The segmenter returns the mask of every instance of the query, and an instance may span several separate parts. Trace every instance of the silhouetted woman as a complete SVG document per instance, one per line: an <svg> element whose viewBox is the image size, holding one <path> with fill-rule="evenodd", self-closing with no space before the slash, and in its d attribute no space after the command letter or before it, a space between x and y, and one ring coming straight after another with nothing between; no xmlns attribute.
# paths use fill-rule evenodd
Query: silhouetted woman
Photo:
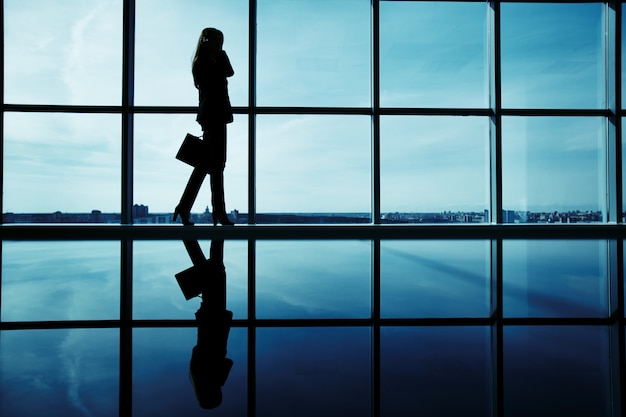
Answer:
<svg viewBox="0 0 626 417"><path fill-rule="evenodd" d="M214 226L218 221L223 225L230 225L234 224L227 217L224 198L224 179L223 175L226 159L226 125L234 120L228 95L227 78L234 74L227 54L222 50L223 40L222 32L214 28L205 28L201 32L193 59L192 70L194 83L199 92L199 108L196 120L201 125L203 132L203 140L206 146L206 166L194 168L180 201L175 210L173 222L179 214L184 225L193 225L189 218L190 212L206 174L210 174L212 213Z"/></svg>

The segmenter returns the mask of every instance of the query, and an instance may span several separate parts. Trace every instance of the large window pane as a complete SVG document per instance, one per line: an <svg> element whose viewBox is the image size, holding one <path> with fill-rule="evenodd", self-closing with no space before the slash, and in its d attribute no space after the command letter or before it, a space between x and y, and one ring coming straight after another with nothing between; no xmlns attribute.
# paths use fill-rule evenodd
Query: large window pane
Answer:
<svg viewBox="0 0 626 417"><path fill-rule="evenodd" d="M120 266L119 253L119 242L2 242L2 320L7 321L89 320L115 319L119 317Z"/></svg>
<svg viewBox="0 0 626 417"><path fill-rule="evenodd" d="M134 200L135 204L148 206L147 216L135 216L135 222L148 223L169 222L174 209L178 203L194 168L174 158L187 132L201 137L202 131L194 115L135 115L135 173ZM242 213L247 213L248 199L248 161L247 118L243 116L235 116L235 122L227 125L227 159L224 174L224 188L227 213L236 210ZM207 175L192 209L192 221L200 223L211 223L210 217L203 217L206 209L212 210L209 178ZM246 222L243 216L238 222Z"/></svg>
<svg viewBox="0 0 626 417"><path fill-rule="evenodd" d="M258 36L257 57L257 104L276 106L370 106L370 0L258 0L257 32Z"/></svg>
<svg viewBox="0 0 626 417"><path fill-rule="evenodd" d="M119 329L60 329L51 330L1 331L0 337L0 391L2 398L0 402L0 416L48 416L79 417L88 415L93 416L117 416L119 411Z"/></svg>
<svg viewBox="0 0 626 417"><path fill-rule="evenodd" d="M390 116L381 118L381 213L385 222L428 222L487 222L485 212L489 204L489 158L488 119L476 117L428 117Z"/></svg>
<svg viewBox="0 0 626 417"><path fill-rule="evenodd" d="M382 106L393 107L486 107L488 94L487 85L487 8L484 2L410 2L386 1L380 3L380 101Z"/></svg>
<svg viewBox="0 0 626 417"><path fill-rule="evenodd" d="M381 316L391 318L488 317L490 315L490 243L486 241L382 241L381 246Z"/></svg>
<svg viewBox="0 0 626 417"><path fill-rule="evenodd" d="M502 83L502 103L503 107L524 108L600 108L605 106L606 100L605 88L604 3L562 3L558 4L516 3L503 2L501 7Z"/></svg>
<svg viewBox="0 0 626 417"><path fill-rule="evenodd" d="M502 146L503 208L507 214L508 222L549 222L558 223L595 222L605 220L606 206L606 122L603 118L593 117L584 118L574 117L504 117L502 124Z"/></svg>
<svg viewBox="0 0 626 417"><path fill-rule="evenodd" d="M120 116L113 115L49 113L4 113L4 170L3 174L4 198L4 212L12 212L16 215L5 217L5 222L119 222L121 175ZM32 216L33 213L45 213L43 217ZM16 213L26 213L30 216L21 216Z"/></svg>
<svg viewBox="0 0 626 417"><path fill-rule="evenodd" d="M120 104L122 84L122 0L98 1L68 0L62 2L51 0L5 0L4 4L4 100L8 103L49 104Z"/></svg>
<svg viewBox="0 0 626 417"><path fill-rule="evenodd" d="M261 213L348 213L354 217L370 217L371 121L369 117L351 116L304 116L259 116L257 120L257 211Z"/></svg>
<svg viewBox="0 0 626 417"><path fill-rule="evenodd" d="M510 240L503 243L503 297L504 315L508 317L607 317L609 293L608 286L608 245L606 241L571 240L527 241Z"/></svg>
<svg viewBox="0 0 626 417"><path fill-rule="evenodd" d="M224 33L224 49L228 55L235 72L234 76L229 79L229 93L232 104L238 106L247 105L248 99L248 0L231 0L227 1L213 0L198 1L192 0L136 0L136 20L135 101L136 105L180 105L195 106L198 102L198 95L191 73L191 64L200 33L204 27L215 27Z"/></svg>
<svg viewBox="0 0 626 417"><path fill-rule="evenodd" d="M360 318L369 317L371 312L371 279L370 262L371 242L359 241L259 241L257 245L256 260L257 310L255 315L259 318Z"/></svg>

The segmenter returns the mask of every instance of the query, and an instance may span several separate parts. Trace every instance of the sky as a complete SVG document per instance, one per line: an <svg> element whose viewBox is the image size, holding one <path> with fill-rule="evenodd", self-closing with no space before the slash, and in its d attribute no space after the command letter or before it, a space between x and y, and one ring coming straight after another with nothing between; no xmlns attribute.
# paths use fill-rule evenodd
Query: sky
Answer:
<svg viewBox="0 0 626 417"><path fill-rule="evenodd" d="M260 106L316 106L372 108L371 12L369 0L258 0L255 103ZM48 0L5 0L5 104L121 105L122 0L70 0L60 3ZM119 114L9 113L4 114L3 212L88 212L95 209L119 213L121 202L121 122ZM383 108L429 107L489 108L489 17L487 3L380 2L380 103ZM370 212L372 197L372 121L368 115L260 115L256 117L256 207L259 212ZM603 4L551 4L503 3L501 9L502 37L502 104L504 108L599 109L606 107ZM487 117L381 116L381 212L483 211L489 207L489 121ZM605 122L595 117L503 118L503 201L505 210L605 210L607 138ZM236 72L229 82L230 101L236 106L248 105L248 0L136 0L135 104L142 106L195 106L198 100L189 68L199 32L206 26L220 27L225 36L224 46ZM136 115L134 121L134 203L148 205L151 212L172 212L192 169L173 158L186 133L202 134L193 114ZM228 128L228 155L225 179L227 210L248 211L248 117L239 114ZM192 211L203 211L210 203L208 184L201 191Z"/></svg>

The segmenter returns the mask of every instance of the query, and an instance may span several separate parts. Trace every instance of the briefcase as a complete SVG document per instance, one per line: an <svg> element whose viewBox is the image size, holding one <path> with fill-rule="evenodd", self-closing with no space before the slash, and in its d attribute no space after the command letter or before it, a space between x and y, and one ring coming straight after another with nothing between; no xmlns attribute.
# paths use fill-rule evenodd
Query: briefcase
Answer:
<svg viewBox="0 0 626 417"><path fill-rule="evenodd" d="M207 168L208 158L206 143L201 138L188 133L187 133L176 155L176 159L197 168Z"/></svg>

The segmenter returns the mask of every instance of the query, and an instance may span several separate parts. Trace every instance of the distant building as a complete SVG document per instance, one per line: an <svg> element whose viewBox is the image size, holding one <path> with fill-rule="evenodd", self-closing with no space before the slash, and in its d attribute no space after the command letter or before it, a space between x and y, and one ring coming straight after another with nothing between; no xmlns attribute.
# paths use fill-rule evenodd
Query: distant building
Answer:
<svg viewBox="0 0 626 417"><path fill-rule="evenodd" d="M134 204L132 214L134 219L141 218L145 218L149 216L149 211L148 206Z"/></svg>

